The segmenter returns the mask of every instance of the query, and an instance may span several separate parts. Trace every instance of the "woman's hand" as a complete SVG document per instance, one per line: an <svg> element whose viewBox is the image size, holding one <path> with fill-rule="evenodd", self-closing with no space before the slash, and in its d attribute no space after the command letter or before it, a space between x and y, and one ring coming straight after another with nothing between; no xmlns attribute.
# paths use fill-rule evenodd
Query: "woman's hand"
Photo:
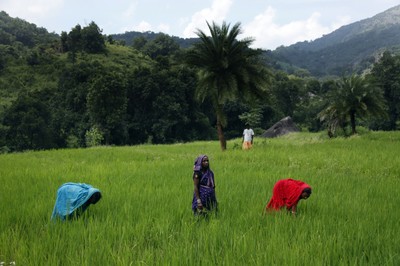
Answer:
<svg viewBox="0 0 400 266"><path fill-rule="evenodd" d="M292 206L291 210L292 216L296 216L297 210L297 206L295 205L293 206Z"/></svg>
<svg viewBox="0 0 400 266"><path fill-rule="evenodd" d="M197 208L201 210L203 209L203 206L200 199L197 199Z"/></svg>

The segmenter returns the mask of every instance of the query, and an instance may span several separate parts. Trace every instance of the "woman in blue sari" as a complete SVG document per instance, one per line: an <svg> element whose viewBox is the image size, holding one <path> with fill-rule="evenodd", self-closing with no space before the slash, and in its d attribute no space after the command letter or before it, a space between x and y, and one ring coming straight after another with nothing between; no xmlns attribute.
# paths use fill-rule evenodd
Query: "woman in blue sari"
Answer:
<svg viewBox="0 0 400 266"><path fill-rule="evenodd" d="M214 174L211 170L209 166L209 158L205 155L200 155L196 160L194 164L193 178L194 186L194 190L192 204L192 209L195 215L200 214L204 214L208 211L215 210L217 209L217 201L215 193L215 187Z"/></svg>
<svg viewBox="0 0 400 266"><path fill-rule="evenodd" d="M100 190L94 188L90 185L82 183L70 183L72 182L63 184L59 189L58 188L56 201L51 218L52 219L71 220L69 219L77 218L92 204L96 204L100 200L102 196Z"/></svg>

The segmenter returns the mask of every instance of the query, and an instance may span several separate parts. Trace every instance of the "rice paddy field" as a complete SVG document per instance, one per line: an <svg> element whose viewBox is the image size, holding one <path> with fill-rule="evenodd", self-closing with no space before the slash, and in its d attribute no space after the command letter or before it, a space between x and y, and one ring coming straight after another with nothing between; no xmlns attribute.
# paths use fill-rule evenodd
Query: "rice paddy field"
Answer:
<svg viewBox="0 0 400 266"><path fill-rule="evenodd" d="M0 265L400 265L400 132L372 132L349 138L328 139L323 134L297 133L274 139L255 138L253 150L241 151L239 139L228 142L228 150L222 152L217 141L167 145L144 145L128 147L102 147L30 152L0 155ZM50 221L58 187L66 182L88 183L101 190L103 197L77 220L65 222ZM195 158L201 154L208 154L215 177L219 212L208 219L195 219L190 208L193 192L192 169ZM309 199L300 201L297 218L284 211L271 215L263 214L264 206L271 196L274 182L288 177L301 180L313 186L313 193Z"/></svg>

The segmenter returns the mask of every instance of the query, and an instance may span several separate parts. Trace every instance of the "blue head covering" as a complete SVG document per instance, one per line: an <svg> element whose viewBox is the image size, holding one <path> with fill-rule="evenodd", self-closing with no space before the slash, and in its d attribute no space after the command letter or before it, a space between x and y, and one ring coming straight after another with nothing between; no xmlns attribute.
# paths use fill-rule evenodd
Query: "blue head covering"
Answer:
<svg viewBox="0 0 400 266"><path fill-rule="evenodd" d="M202 155L198 156L194 163L194 167L193 170L196 171L200 171L202 167L202 161L204 157L209 157L206 155Z"/></svg>
<svg viewBox="0 0 400 266"><path fill-rule="evenodd" d="M100 193L100 190L94 188L90 185L82 183L65 183L58 189L56 202L52 214L51 219L58 218L64 220L77 209L83 205L85 209L81 210L84 211L88 205L84 204L90 199L92 195L96 193Z"/></svg>

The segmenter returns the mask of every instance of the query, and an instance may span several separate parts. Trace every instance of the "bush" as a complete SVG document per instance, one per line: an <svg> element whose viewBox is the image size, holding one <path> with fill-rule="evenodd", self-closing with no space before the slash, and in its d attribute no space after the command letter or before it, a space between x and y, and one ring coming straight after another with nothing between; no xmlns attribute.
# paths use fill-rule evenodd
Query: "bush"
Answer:
<svg viewBox="0 0 400 266"><path fill-rule="evenodd" d="M67 147L70 148L76 148L80 147L79 140L80 139L76 136L74 135L70 135L67 137L66 144L67 142ZM86 139L86 146L87 144L87 135L85 135ZM88 134L88 131L85 133Z"/></svg>
<svg viewBox="0 0 400 266"><path fill-rule="evenodd" d="M101 130L94 126L89 130L86 131L85 135L85 139L86 147L89 147L100 146L104 138L102 133Z"/></svg>
<svg viewBox="0 0 400 266"><path fill-rule="evenodd" d="M8 146L3 146L1 147L0 148L0 154L5 154L10 152L11 151L10 148L6 147Z"/></svg>

